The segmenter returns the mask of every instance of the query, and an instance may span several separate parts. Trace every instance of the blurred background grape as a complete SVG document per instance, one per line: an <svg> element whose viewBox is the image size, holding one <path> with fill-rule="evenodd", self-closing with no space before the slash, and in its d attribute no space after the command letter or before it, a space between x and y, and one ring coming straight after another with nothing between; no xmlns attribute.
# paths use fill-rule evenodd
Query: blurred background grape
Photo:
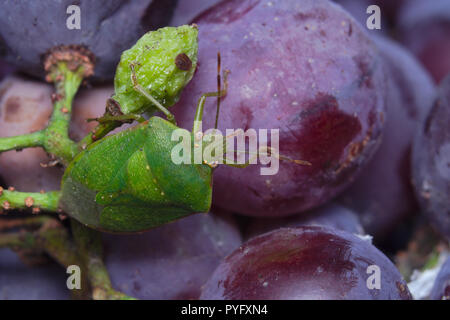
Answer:
<svg viewBox="0 0 450 320"><path fill-rule="evenodd" d="M35 76L43 76L41 58L48 50L57 45L84 45L96 56L95 78L102 80L112 80L121 53L135 43L140 36L146 32L168 24L173 12L177 0L120 0L98 1L80 0L76 2L80 9L80 29L70 29L65 25L69 15L66 10L74 2L70 0L55 1L51 0L34 1L30 0L17 1L11 0L3 0L0 12L0 57L18 68L22 71Z"/></svg>
<svg viewBox="0 0 450 320"><path fill-rule="evenodd" d="M106 264L110 273L113 285L127 294L142 299L197 299L201 288L223 258L241 245L241 236L235 224L230 217L221 217L210 213L194 215L149 231L143 234L124 236L105 235L104 239L106 255Z"/></svg>
<svg viewBox="0 0 450 320"><path fill-rule="evenodd" d="M36 266L27 266L18 258L17 254L8 249L0 249L0 300L63 300L70 299L70 290L67 289L66 282L67 276L61 267L53 263Z"/></svg>

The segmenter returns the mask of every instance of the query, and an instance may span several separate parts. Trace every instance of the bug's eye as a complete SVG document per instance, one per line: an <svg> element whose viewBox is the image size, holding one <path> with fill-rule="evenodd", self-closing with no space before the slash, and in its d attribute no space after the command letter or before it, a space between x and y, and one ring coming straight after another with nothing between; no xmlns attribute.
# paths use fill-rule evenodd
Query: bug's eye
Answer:
<svg viewBox="0 0 450 320"><path fill-rule="evenodd" d="M187 71L191 69L192 67L192 62L190 58L184 53L180 53L182 54L177 55L175 59L175 63L178 69L182 70L183 71Z"/></svg>

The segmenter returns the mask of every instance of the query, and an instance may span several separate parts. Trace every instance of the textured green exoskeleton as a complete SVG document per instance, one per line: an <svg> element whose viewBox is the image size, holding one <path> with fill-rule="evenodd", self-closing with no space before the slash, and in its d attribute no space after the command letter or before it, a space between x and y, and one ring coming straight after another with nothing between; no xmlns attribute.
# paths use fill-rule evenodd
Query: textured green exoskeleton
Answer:
<svg viewBox="0 0 450 320"><path fill-rule="evenodd" d="M208 212L211 204L212 185L212 167L205 164L175 164L171 158L171 151L177 143L171 140L172 132L177 129L182 130L193 139L193 134L175 125L173 115L165 108L176 102L181 91L193 76L197 62L197 27L193 26L169 27L145 34L131 49L123 53L115 78L115 95L111 98L116 101L125 115L160 110L167 116L168 121L156 116L132 128L102 139L90 145L73 159L65 171L61 187L61 196L59 204L62 210L82 223L96 229L112 232L136 232L146 230L198 212ZM196 118L201 119L205 97L223 95L224 92L204 94L200 100Z"/></svg>
<svg viewBox="0 0 450 320"><path fill-rule="evenodd" d="M154 104L135 89L131 80L132 70L130 66L134 67L137 82L144 88L161 104L165 107L169 107L178 101L181 91L193 76L197 63L198 44L197 40L198 32L196 25L185 25L178 27L167 27L149 32L142 36L133 47L123 53L117 68L114 82L115 92L112 98L118 103L123 114L138 114L146 112L152 113L157 110Z"/></svg>
<svg viewBox="0 0 450 320"><path fill-rule="evenodd" d="M62 196L60 200L60 207L72 217L92 228L112 232L138 232L161 225L197 212L208 212L211 204L212 184L212 168L204 164L174 164L171 159L171 150L177 144L171 140L172 131L180 128L159 117L153 117L148 121L114 135L106 137L91 145L76 157L66 170L62 183Z"/></svg>

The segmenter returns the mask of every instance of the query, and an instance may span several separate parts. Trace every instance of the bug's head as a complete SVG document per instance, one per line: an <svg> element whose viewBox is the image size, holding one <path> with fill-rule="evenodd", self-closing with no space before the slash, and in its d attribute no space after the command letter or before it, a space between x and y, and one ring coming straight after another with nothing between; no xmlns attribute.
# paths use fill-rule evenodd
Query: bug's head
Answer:
<svg viewBox="0 0 450 320"><path fill-rule="evenodd" d="M143 88L156 100L167 109L177 102L183 89L193 77L197 65L198 43L198 28L196 24L174 27L167 27L148 32L141 37L132 48L123 52L117 68L114 81L115 93L112 98L117 102L123 114L140 114L146 112L151 113L156 111L155 105L135 89L136 85L132 80L133 72L136 81Z"/></svg>

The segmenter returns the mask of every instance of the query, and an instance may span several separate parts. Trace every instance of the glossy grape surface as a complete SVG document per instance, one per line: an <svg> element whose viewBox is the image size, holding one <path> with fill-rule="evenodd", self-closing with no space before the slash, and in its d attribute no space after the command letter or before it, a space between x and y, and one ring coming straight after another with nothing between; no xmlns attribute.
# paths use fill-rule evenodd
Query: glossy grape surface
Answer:
<svg viewBox="0 0 450 320"><path fill-rule="evenodd" d="M363 235L365 233L360 221L358 214L343 206L335 203L331 203L324 206L307 212L303 214L282 218L253 218L246 229L245 235L247 239L282 227L294 227L306 225L313 226L324 226L334 229L346 231L350 233Z"/></svg>
<svg viewBox="0 0 450 320"><path fill-rule="evenodd" d="M70 290L67 289L66 282L67 278L63 268L54 264L30 267L25 265L19 259L17 254L8 249L0 249L0 300L65 300L70 299Z"/></svg>
<svg viewBox="0 0 450 320"><path fill-rule="evenodd" d="M438 84L450 71L450 1L446 0L423 1L421 0L410 0L403 8L399 18L399 32L401 40L420 60L429 71Z"/></svg>
<svg viewBox="0 0 450 320"><path fill-rule="evenodd" d="M370 234L377 237L384 237L397 225L403 221L406 217L411 216L418 212L418 208L411 182L411 166L410 159L412 140L419 128L421 121L430 110L436 93L433 81L429 75L411 53L401 46L384 37L374 37L376 43L386 66L388 77L388 91L386 123L381 144L376 154L362 174L341 198L343 204L361 214L361 220L366 231Z"/></svg>
<svg viewBox="0 0 450 320"><path fill-rule="evenodd" d="M338 6L328 1L292 0L269 1L233 0L216 5L195 20L199 27L199 66L193 80L184 90L181 100L173 109L179 125L191 129L198 99L202 93L215 90L216 54L221 51L223 68L230 70L228 95L222 99L219 127L225 134L225 129L279 129L280 153L291 158L309 161L313 166L304 166L285 161L280 162L276 175L260 175L261 165L251 165L243 170L221 166L215 171L213 204L227 210L253 216L285 216L316 207L326 202L343 190L371 157L380 141L384 115L386 92L381 61L375 47L352 17ZM204 130L214 126L216 99L206 101L203 125Z"/></svg>
<svg viewBox="0 0 450 320"><path fill-rule="evenodd" d="M442 83L439 89L439 95L433 107L421 125L414 141L412 158L413 164L412 172L413 174L413 181L417 197L423 210L431 222L441 234L450 239L450 125L450 75Z"/></svg>
<svg viewBox="0 0 450 320"><path fill-rule="evenodd" d="M319 227L309 227L286 228L271 232L252 239L228 256L219 266L203 289L201 299L319 299L366 299L370 300L383 299L410 299L411 297L404 280L390 260L368 242L346 232ZM372 284L370 277L374 273L367 268L374 265L378 266L381 276L380 289L369 289L368 282Z"/></svg>
<svg viewBox="0 0 450 320"><path fill-rule="evenodd" d="M170 20L176 0L150 0L128 1L117 0L99 1L80 0L75 3L70 0L57 1L49 0L36 1L32 0L15 1L11 0L2 1L2 9L0 13L0 57L15 65L23 71L29 74L43 76L43 70L40 57L55 45L84 45L96 56L95 77L98 79L109 80L113 78L116 66L123 51L131 47L143 33L167 24ZM68 10L70 6L75 4L79 7L80 29L72 28L75 21L76 9Z"/></svg>
<svg viewBox="0 0 450 320"><path fill-rule="evenodd" d="M140 235L119 236L105 235L106 264L110 273L113 285L118 289L134 297L142 299L197 299L200 293L200 289L223 258L237 248L241 243L241 236L233 222L211 214L197 214L149 231Z"/></svg>

